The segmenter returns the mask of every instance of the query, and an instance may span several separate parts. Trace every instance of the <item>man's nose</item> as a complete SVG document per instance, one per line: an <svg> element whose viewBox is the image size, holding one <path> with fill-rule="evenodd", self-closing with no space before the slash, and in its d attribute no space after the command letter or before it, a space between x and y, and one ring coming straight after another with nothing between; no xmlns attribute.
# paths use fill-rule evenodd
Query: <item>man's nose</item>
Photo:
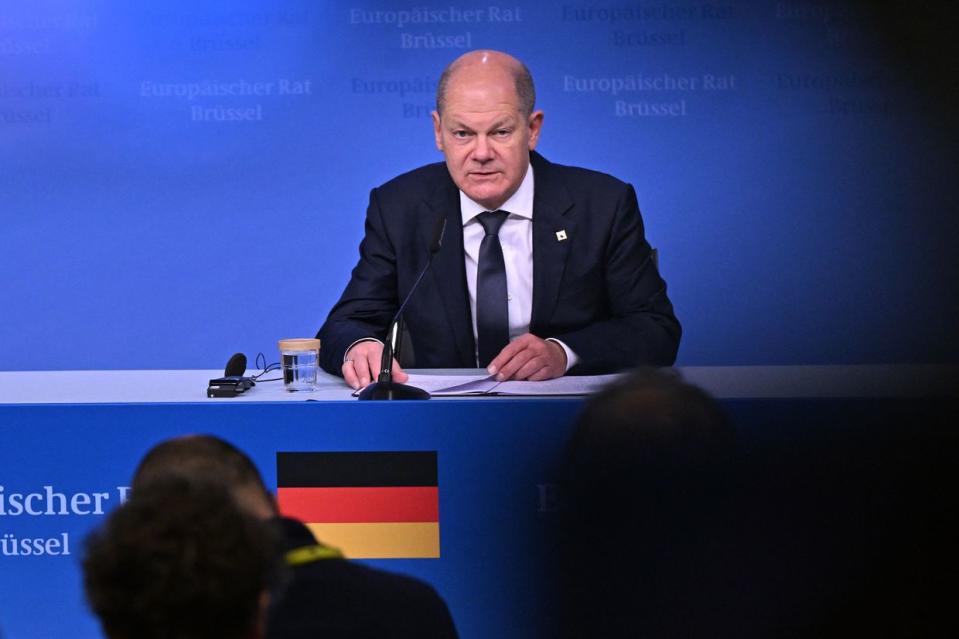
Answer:
<svg viewBox="0 0 959 639"><path fill-rule="evenodd" d="M476 144L473 151L473 159L479 162L485 162L491 160L493 157L492 148L488 139L487 136L481 135L476 136Z"/></svg>

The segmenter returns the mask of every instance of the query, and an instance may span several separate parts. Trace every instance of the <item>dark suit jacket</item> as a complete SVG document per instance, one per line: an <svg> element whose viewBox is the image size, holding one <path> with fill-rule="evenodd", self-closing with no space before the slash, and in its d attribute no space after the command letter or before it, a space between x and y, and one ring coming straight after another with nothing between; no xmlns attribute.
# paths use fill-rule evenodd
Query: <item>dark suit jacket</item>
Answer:
<svg viewBox="0 0 959 639"><path fill-rule="evenodd" d="M458 636L447 605L431 585L411 577L382 571L345 559L324 559L293 567L288 579L279 592L272 593L267 626L268 639L379 639L384 637L418 639L425 638L454 639ZM318 543L308 528L298 521L286 518L278 518L272 522L277 530L283 552Z"/></svg>
<svg viewBox="0 0 959 639"><path fill-rule="evenodd" d="M533 222L533 293L530 332L542 338L554 337L566 343L581 359L570 373L603 373L641 365L670 365L675 361L681 330L647 244L634 188L606 174L550 163L537 153L531 154L535 183ZM390 320L427 261L429 243L439 215L448 217L444 242L424 280L403 313L415 353L415 366L421 368L476 368L475 349L465 271L459 192L444 163L434 163L402 175L371 191L359 261L344 292L317 335L321 340L321 366L330 373L339 374L346 348L363 337L384 338ZM566 240L557 238L565 230Z"/></svg>

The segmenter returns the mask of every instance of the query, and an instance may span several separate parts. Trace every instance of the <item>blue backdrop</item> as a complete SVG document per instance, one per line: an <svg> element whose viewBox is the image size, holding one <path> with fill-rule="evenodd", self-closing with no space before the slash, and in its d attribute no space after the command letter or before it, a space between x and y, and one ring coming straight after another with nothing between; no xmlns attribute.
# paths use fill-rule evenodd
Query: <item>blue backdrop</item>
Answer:
<svg viewBox="0 0 959 639"><path fill-rule="evenodd" d="M959 289L955 127L942 126L955 105L950 53L937 12L908 6L886 15L848 3L791 2L443 2L187 1L6 0L0 17L0 369L213 368L235 351L274 353L276 338L313 335L342 290L357 256L368 190L398 173L441 158L433 143L429 117L437 77L446 63L469 48L506 49L529 63L546 117L540 150L552 161L601 169L636 185L650 240L661 251L661 267L685 330L679 364L956 362Z"/></svg>

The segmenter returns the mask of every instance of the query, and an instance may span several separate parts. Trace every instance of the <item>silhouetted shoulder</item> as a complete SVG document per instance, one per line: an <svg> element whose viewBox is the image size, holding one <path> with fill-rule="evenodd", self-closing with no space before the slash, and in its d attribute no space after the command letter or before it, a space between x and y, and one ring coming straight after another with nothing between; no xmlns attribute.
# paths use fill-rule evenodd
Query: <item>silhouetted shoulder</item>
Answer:
<svg viewBox="0 0 959 639"><path fill-rule="evenodd" d="M333 639L344 637L355 639L370 637L422 637L455 638L457 634L448 606L432 586L416 578L380 570L344 559L323 559L292 567L289 580L282 592L276 594L271 605L268 632L270 639L282 639L323 637ZM306 544L317 543L307 528L298 522L286 519L279 521L287 550Z"/></svg>

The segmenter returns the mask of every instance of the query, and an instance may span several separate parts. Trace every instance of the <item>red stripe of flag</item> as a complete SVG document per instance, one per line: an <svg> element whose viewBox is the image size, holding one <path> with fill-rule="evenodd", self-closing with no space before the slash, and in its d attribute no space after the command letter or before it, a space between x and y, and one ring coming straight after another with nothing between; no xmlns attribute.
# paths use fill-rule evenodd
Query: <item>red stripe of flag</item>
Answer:
<svg viewBox="0 0 959 639"><path fill-rule="evenodd" d="M438 522L438 488L434 486L421 487L320 487L302 488L280 487L277 494L281 513L308 523L420 522Z"/></svg>

